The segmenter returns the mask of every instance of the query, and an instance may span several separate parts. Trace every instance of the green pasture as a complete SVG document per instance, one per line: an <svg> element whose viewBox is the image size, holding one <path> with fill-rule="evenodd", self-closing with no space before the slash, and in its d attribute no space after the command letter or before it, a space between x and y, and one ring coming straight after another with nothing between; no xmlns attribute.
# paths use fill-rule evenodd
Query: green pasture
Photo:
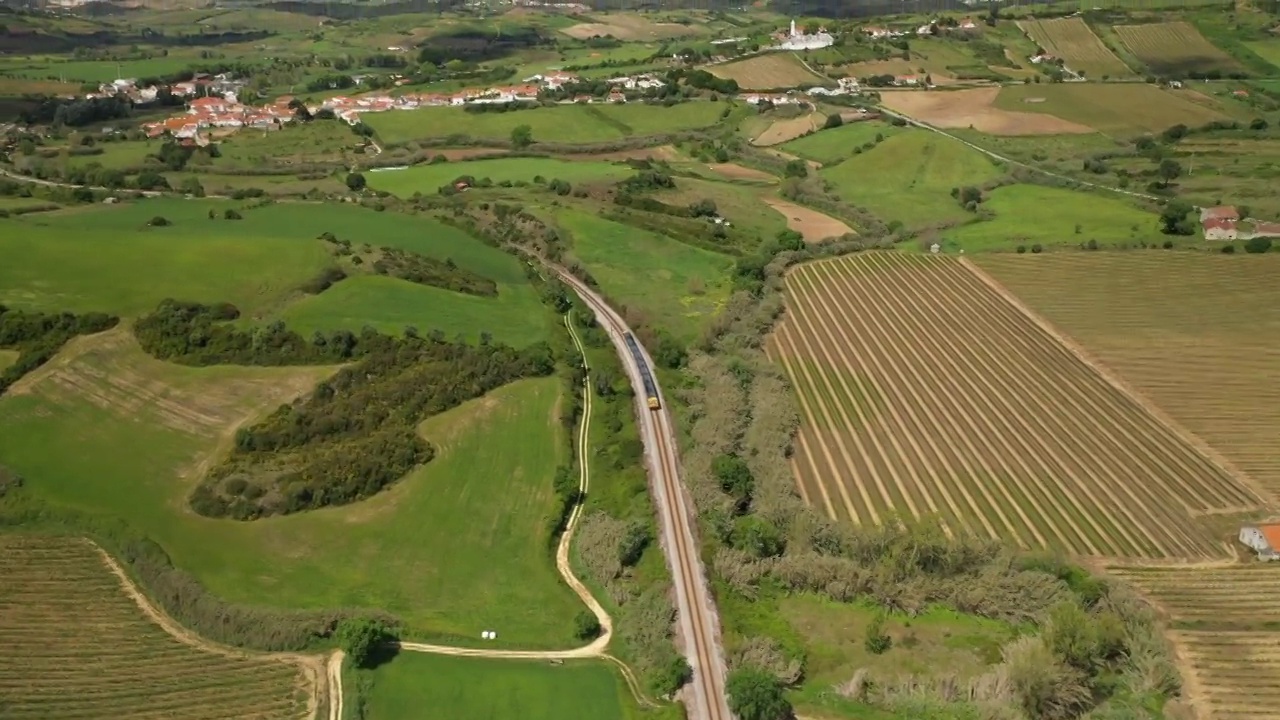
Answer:
<svg viewBox="0 0 1280 720"><path fill-rule="evenodd" d="M219 215L231 203L158 199L114 206L90 206L12 218L0 238L0 302L14 307L50 311L100 311L134 316L152 310L160 300L171 297L209 302L230 301L247 314L280 301L328 263L325 247L313 237L296 232L295 219L306 211L303 207L271 218L246 211L244 221L208 220L210 209ZM148 227L147 222L158 215L174 223L167 227Z"/></svg>
<svg viewBox="0 0 1280 720"><path fill-rule="evenodd" d="M603 117L607 122L626 128L622 131L627 135L644 136L698 129L715 125L727 109L731 112L737 106L729 102L690 101L668 107L638 103L588 105L587 109Z"/></svg>
<svg viewBox="0 0 1280 720"><path fill-rule="evenodd" d="M213 167L222 170L258 169L270 164L300 164L341 161L345 155L351 153L362 139L357 137L346 123L337 120L329 121L320 120L307 123L296 123L271 131L243 128L221 142L218 147L220 155L209 164Z"/></svg>
<svg viewBox="0 0 1280 720"><path fill-rule="evenodd" d="M978 185L1001 176L1002 172L990 159L957 141L927 131L911 129L893 135L871 150L855 156L838 165L821 171L822 177L834 185L836 194L852 204L866 208L886 222L901 221L908 228L918 228L941 222L963 221L969 215L950 194L953 188L969 185Z"/></svg>
<svg viewBox="0 0 1280 720"><path fill-rule="evenodd" d="M488 178L494 182L511 181L533 182L537 176L547 181L558 179L574 184L581 182L624 177L633 173L626 165L604 162L576 162L550 158L520 157L423 164L401 170L368 173L366 177L371 187L402 197L409 197L416 193L433 196L441 186L448 185L459 177L469 175L477 179Z"/></svg>
<svg viewBox="0 0 1280 720"><path fill-rule="evenodd" d="M388 143L398 143L419 139L464 136L479 140L509 141L512 130L521 125L529 125L535 141L566 144L602 142L621 138L625 135L621 130L603 122L588 112L588 106L565 105L553 107L504 112L472 113L460 108L448 107L366 114L362 120L375 130L379 138Z"/></svg>
<svg viewBox="0 0 1280 720"><path fill-rule="evenodd" d="M151 165L159 166L159 160L149 160L149 156L159 152L164 143L159 139L151 140L111 142L98 144L94 149L100 151L93 154L73 154L63 150L52 162L63 164L68 167L84 167L95 164L108 168L121 170L145 167Z"/></svg>
<svg viewBox="0 0 1280 720"><path fill-rule="evenodd" d="M18 351L10 350L0 350L0 371L2 371L17 361L20 354Z"/></svg>
<svg viewBox="0 0 1280 720"><path fill-rule="evenodd" d="M891 124L875 121L862 121L843 125L837 128L819 131L781 145L779 149L806 159L829 165L838 163L853 155L858 148L867 143L874 143L877 135L887 139L901 130Z"/></svg>
<svg viewBox="0 0 1280 720"><path fill-rule="evenodd" d="M1190 127L1200 126L1212 121L1227 119L1223 113L1190 99L1190 91L1167 90L1151 85L1132 83L1108 84L1090 83L1073 83L1014 85L1002 87L994 106L1005 110L1048 114L1093 128L1103 133L1125 137L1152 132L1159 132L1173 125L1184 124Z"/></svg>
<svg viewBox="0 0 1280 720"><path fill-rule="evenodd" d="M497 630L496 647L563 647L573 643L572 619L582 606L556 574L549 542L555 466L566 461L566 445L559 422L560 380L549 378L518 381L424 422L420 432L439 449L436 458L378 496L352 505L248 522L202 518L188 510L185 499L203 463L216 457L223 434L250 412L263 412L283 400L278 385L318 379L316 369L219 367L191 368L154 361L129 342L122 348L84 357L64 368L99 390L94 393L67 391L53 381L38 384L30 393L0 397L0 462L25 477L30 491L52 503L127 519L216 595L229 601L278 608L365 608L393 613L405 621L410 638L480 644L480 630ZM181 406L214 407L227 426L196 426L174 421L173 411L153 401L156 393Z"/></svg>
<svg viewBox="0 0 1280 720"><path fill-rule="evenodd" d="M110 61L87 61L69 60L53 57L13 57L0 61L0 74L33 79L56 79L68 81L101 83L123 78L137 79L170 75L183 71L200 61L194 54L189 56L175 55L140 60Z"/></svg>
<svg viewBox="0 0 1280 720"><path fill-rule="evenodd" d="M602 661L569 661L556 666L549 662L456 657L401 652L389 662L371 671L357 671L371 680L371 687L364 699L366 720L451 720L458 717L473 720L624 720L650 716L639 712L625 684L613 667Z"/></svg>
<svg viewBox="0 0 1280 720"><path fill-rule="evenodd" d="M1013 250L1017 245L1074 246L1094 240L1103 248L1145 242L1161 243L1168 238L1160 233L1158 215L1137 208L1117 196L1082 192L1034 185L1013 185L996 188L981 205L996 216L993 220L976 222L943 231L942 246L949 251Z"/></svg>
<svg viewBox="0 0 1280 720"><path fill-rule="evenodd" d="M31 212L37 210L48 210L57 209L59 206L53 202L36 197L4 196L0 196L0 210L15 213Z"/></svg>
<svg viewBox="0 0 1280 720"><path fill-rule="evenodd" d="M687 245L670 238L611 221L583 211L565 209L556 214L555 220L573 237L573 253L597 280L606 295L632 312L645 316L653 326L664 329L686 340L692 339L709 317L715 314L729 294L728 273L731 263L728 257Z"/></svg>
<svg viewBox="0 0 1280 720"><path fill-rule="evenodd" d="M1263 40L1244 42L1243 45L1271 65L1280 69L1280 39L1268 39Z"/></svg>
<svg viewBox="0 0 1280 720"><path fill-rule="evenodd" d="M682 177L677 180L677 189L654 193L654 198L671 205L684 206L703 200L711 200L716 203L717 212L736 227L756 232L763 238L772 238L787 229L785 216L760 200L762 188Z"/></svg>
<svg viewBox="0 0 1280 720"><path fill-rule="evenodd" d="M387 334L400 334L411 325L423 335L438 329L451 339L461 335L474 344L482 333L488 333L495 341L521 347L546 339L552 331L551 314L544 307L532 286L526 283L500 286L498 297L480 297L422 285L384 276L348 277L317 296L309 296L291 304L279 317L307 338L314 332L344 329L358 332L367 325Z"/></svg>

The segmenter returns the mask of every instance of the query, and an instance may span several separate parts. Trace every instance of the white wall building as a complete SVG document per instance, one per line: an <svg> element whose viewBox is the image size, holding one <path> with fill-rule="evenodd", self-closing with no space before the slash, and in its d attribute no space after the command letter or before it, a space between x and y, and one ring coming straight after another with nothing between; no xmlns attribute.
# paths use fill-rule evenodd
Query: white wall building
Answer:
<svg viewBox="0 0 1280 720"><path fill-rule="evenodd" d="M797 28L796 23L793 19L790 24L789 33L781 38L781 43L775 47L784 50L804 50L825 48L834 44L835 40L833 36L825 31L825 28L820 28L816 34L811 35L800 32Z"/></svg>

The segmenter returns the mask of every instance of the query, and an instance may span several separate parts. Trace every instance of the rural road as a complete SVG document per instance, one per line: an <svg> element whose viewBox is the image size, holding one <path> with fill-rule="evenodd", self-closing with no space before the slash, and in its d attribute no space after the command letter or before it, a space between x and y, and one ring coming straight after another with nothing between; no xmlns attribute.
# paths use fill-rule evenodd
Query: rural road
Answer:
<svg viewBox="0 0 1280 720"><path fill-rule="evenodd" d="M693 676L686 705L689 720L731 720L725 689L726 667L719 640L718 618L699 552L690 501L680 481L676 437L665 398L659 411L648 409L639 366L627 348L623 336L631 330L620 317L597 293L562 268L551 266L559 276L595 313L623 361L636 398L639 424L649 466L650 485L657 507L662 534L662 541L673 576L678 617L678 641L682 641ZM643 347L639 346L648 367L654 368L652 359Z"/></svg>

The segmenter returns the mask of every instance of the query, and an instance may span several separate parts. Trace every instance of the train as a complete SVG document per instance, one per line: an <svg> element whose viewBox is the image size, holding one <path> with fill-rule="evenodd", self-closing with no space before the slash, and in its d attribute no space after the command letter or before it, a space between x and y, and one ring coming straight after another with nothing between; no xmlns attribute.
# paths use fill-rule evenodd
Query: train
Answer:
<svg viewBox="0 0 1280 720"><path fill-rule="evenodd" d="M661 406L655 382L648 364L633 335L628 331L624 336L625 341L639 370L647 401L648 407L652 410L659 410Z"/></svg>

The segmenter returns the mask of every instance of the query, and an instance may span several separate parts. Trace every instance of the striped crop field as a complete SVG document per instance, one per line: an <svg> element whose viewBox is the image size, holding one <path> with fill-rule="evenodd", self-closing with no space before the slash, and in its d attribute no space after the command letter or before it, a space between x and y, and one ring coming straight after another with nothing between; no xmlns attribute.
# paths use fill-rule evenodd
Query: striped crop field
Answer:
<svg viewBox="0 0 1280 720"><path fill-rule="evenodd" d="M1209 42L1193 25L1183 21L1134 25L1116 25L1114 30L1129 50L1154 73L1222 72L1226 73L1243 71L1242 67L1229 55Z"/></svg>
<svg viewBox="0 0 1280 720"><path fill-rule="evenodd" d="M1219 254L1134 252L1038 255L1026 263L1017 255L989 255L977 259L978 264L1046 320L1079 343L1127 383L1224 458L1222 463L1272 497L1280 496L1280 452L1276 452L1276 437L1280 430L1280 282L1280 254L1227 256Z"/></svg>
<svg viewBox="0 0 1280 720"><path fill-rule="evenodd" d="M6 720L89 720L99 718L209 720L227 718L266 720L311 717L315 711L311 681L299 665L270 659L242 657L233 652L208 652L176 639L145 615L94 546L82 540L0 535L0 680L0 716Z"/></svg>
<svg viewBox="0 0 1280 720"><path fill-rule="evenodd" d="M1082 18L1076 17L1042 20L1033 19L1018 21L1018 26L1029 38L1050 55L1062 59L1068 69L1083 74L1088 78L1100 78L1104 76L1124 76L1134 74L1099 38Z"/></svg>
<svg viewBox="0 0 1280 720"><path fill-rule="evenodd" d="M896 516L937 516L950 531L1004 538L1026 548L1056 548L1078 555L1161 559L1223 557L1225 545L1196 520L1204 514L1256 511L1262 503L1256 494L1213 463L1078 356L997 285L969 264L946 257L868 253L798 266L788 276L788 312L770 342L769 355L784 367L798 391L803 420L792 461L802 496L830 517L878 524Z"/></svg>
<svg viewBox="0 0 1280 720"><path fill-rule="evenodd" d="M1185 693L1208 720L1274 720L1280 717L1280 564L1255 564L1204 568L1110 568L1108 572L1134 584L1167 615L1173 629L1170 634L1182 661Z"/></svg>

